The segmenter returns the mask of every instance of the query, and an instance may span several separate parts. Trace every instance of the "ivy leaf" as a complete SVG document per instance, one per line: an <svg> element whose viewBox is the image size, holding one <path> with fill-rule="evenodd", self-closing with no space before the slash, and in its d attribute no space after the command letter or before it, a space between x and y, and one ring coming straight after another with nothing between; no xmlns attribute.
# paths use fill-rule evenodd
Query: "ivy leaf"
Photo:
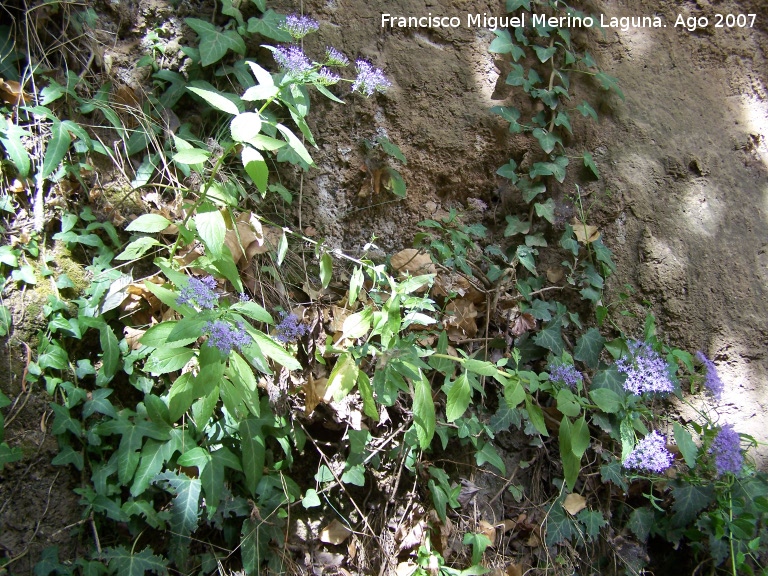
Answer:
<svg viewBox="0 0 768 576"><path fill-rule="evenodd" d="M519 216L506 215L507 226L504 232L504 236L507 237L513 236L519 234L527 234L530 230L530 222L520 220Z"/></svg>
<svg viewBox="0 0 768 576"><path fill-rule="evenodd" d="M429 381L419 369L419 378L414 379L414 395L413 406L414 424L421 449L426 450L430 445L435 432L436 419L431 387Z"/></svg>
<svg viewBox="0 0 768 576"><path fill-rule="evenodd" d="M163 575L168 573L167 569L169 562L166 558L152 554L151 548L145 548L137 553L133 550L129 552L124 546L105 548L102 553L104 558L108 561L109 568L114 573L129 576L143 576L148 572Z"/></svg>
<svg viewBox="0 0 768 576"><path fill-rule="evenodd" d="M628 490L628 485L625 479L621 464L616 460L615 460L607 464L603 464L600 468L601 476L601 481L604 483L610 482L619 487L625 492Z"/></svg>
<svg viewBox="0 0 768 576"><path fill-rule="evenodd" d="M171 457L178 447L177 436L172 433L172 439L166 442L159 441L151 438L146 441L142 449L140 461L130 488L131 496L136 497L143 493L148 487L150 483L161 471L163 466Z"/></svg>
<svg viewBox="0 0 768 576"><path fill-rule="evenodd" d="M554 176L557 181L561 183L564 181L566 173L566 168L569 163L569 159L565 156L561 156L556 158L554 162L538 162L534 163L529 173L530 178L535 178L539 176Z"/></svg>
<svg viewBox="0 0 768 576"><path fill-rule="evenodd" d="M311 488L306 490L305 495L302 500L302 504L306 510L313 507L321 506L322 503L315 489Z"/></svg>
<svg viewBox="0 0 768 576"><path fill-rule="evenodd" d="M549 47L534 45L533 49L541 63L545 63L556 53L558 48L555 46Z"/></svg>
<svg viewBox="0 0 768 576"><path fill-rule="evenodd" d="M497 37L492 41L488 50L493 53L504 54L509 53L514 61L516 62L526 54L513 40L508 30L504 29L497 29L493 31Z"/></svg>
<svg viewBox="0 0 768 576"><path fill-rule="evenodd" d="M532 182L527 176L523 176L515 183L520 190L526 203L530 203L536 196L545 192L546 188L545 184L541 182Z"/></svg>
<svg viewBox="0 0 768 576"><path fill-rule="evenodd" d="M552 198L548 198L545 202L540 203L538 202L534 204L534 208L537 215L542 218L553 224L555 220L555 203ZM505 234L506 237L506 231Z"/></svg>
<svg viewBox="0 0 768 576"><path fill-rule="evenodd" d="M672 507L674 514L672 521L675 526L682 527L690 525L695 520L699 513L714 501L714 488L710 485L702 486L688 485L676 486L672 488L672 494L674 498L674 502Z"/></svg>
<svg viewBox="0 0 768 576"><path fill-rule="evenodd" d="M545 542L550 547L570 540L575 536L577 536L579 532L575 522L566 511L562 505L565 495L564 493L551 507L547 516L546 531Z"/></svg>
<svg viewBox="0 0 768 576"><path fill-rule="evenodd" d="M261 18L257 18L253 17L249 18L247 28L248 33L252 34L256 33L279 42L291 42L293 37L286 31L281 29L280 25L285 21L285 17L277 13L274 10L270 9L265 12ZM259 0L261 3L265 0Z"/></svg>
<svg viewBox="0 0 768 576"><path fill-rule="evenodd" d="M564 348L564 344L561 333L562 328L559 320L548 324L546 328L540 331L534 338L534 342L538 345L551 351L556 356L560 356L562 353Z"/></svg>
<svg viewBox="0 0 768 576"><path fill-rule="evenodd" d="M233 30L229 30L222 32L220 29L209 22L195 18L185 18L185 22L200 36L200 41L199 48L202 66L207 66L217 62L223 58L229 50L241 55L245 55L246 47L243 38Z"/></svg>
<svg viewBox="0 0 768 576"><path fill-rule="evenodd" d="M534 252L529 246L519 245L516 250L516 256L520 263L528 270L535 275L537 274L535 265Z"/></svg>
<svg viewBox="0 0 768 576"><path fill-rule="evenodd" d="M599 119L595 111L588 102L584 101L579 105L577 106L577 110L584 116L591 116L595 122Z"/></svg>
<svg viewBox="0 0 768 576"><path fill-rule="evenodd" d="M591 154L586 151L583 156L584 166L590 169L594 176L599 179L600 175L596 165Z"/></svg>
<svg viewBox="0 0 768 576"><path fill-rule="evenodd" d="M570 123L569 116L567 112L562 111L557 114L554 123L557 126L562 126L566 128L568 132L572 134L572 129Z"/></svg>
<svg viewBox="0 0 768 576"><path fill-rule="evenodd" d="M574 358L585 363L590 368L594 369L598 366L600 354L605 343L605 339L596 328L590 328L587 332L580 337L574 350Z"/></svg>
<svg viewBox="0 0 768 576"><path fill-rule="evenodd" d="M514 184L518 179L519 177L516 171L517 165L514 160L510 159L508 163L500 167L496 172L498 175L508 179Z"/></svg>
<svg viewBox="0 0 768 576"><path fill-rule="evenodd" d="M558 143L562 145L562 142L560 138L557 134L545 130L541 128L535 128L533 131L533 136L538 140L542 150L548 154L552 152Z"/></svg>
<svg viewBox="0 0 768 576"><path fill-rule="evenodd" d="M625 99L624 95L622 91L619 87L617 78L609 75L603 72L596 72L595 77L600 83L603 89L613 91L623 100Z"/></svg>
<svg viewBox="0 0 768 576"><path fill-rule="evenodd" d="M586 533L590 540L594 540L599 535L600 529L607 525L607 522L600 511L594 510L590 510L584 509L577 515L577 519L584 525Z"/></svg>

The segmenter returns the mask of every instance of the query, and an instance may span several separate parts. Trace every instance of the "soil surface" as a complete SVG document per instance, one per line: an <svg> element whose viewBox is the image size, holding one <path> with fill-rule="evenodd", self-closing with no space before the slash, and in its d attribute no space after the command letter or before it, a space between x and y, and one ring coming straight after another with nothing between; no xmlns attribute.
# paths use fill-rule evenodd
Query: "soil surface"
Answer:
<svg viewBox="0 0 768 576"><path fill-rule="evenodd" d="M768 9L761 0L729 1L588 1L590 12L612 16L660 16L666 27L574 31L575 41L588 49L606 72L618 78L626 100L602 92L588 81L576 89L589 96L600 117L599 124L579 123L568 145L574 156L591 151L602 177L593 183L574 173L555 192L560 218L569 219L574 209L567 199L578 183L591 208L589 223L598 226L619 267L610 284L606 302L617 302L619 293L633 287L632 299L621 305L636 314L623 319L626 332L640 334L646 305L656 314L662 335L679 348L701 350L714 359L727 388L718 409L722 419L763 442L768 442L764 413L768 404L768 105ZM355 253L376 234L376 244L386 253L411 245L419 221L465 205L470 197L490 205L484 223L497 232L503 230L505 215L521 212L525 203L494 172L510 158L524 163L527 143L510 135L505 124L488 109L498 104L526 105L520 92L505 85L506 63L487 52L493 32L464 26L454 29L389 29L381 27L381 14L427 15L503 14L503 1L408 0L363 2L353 0L269 3L278 12L302 11L321 22L320 32L306 39L306 51L319 56L328 45L381 67L394 85L387 93L367 100L350 96L345 107L315 98L312 128L320 148L313 153L319 168L306 174L299 224L317 229L331 245ZM62 528L82 519L72 489L79 481L67 470L49 465L57 447L48 430L50 413L45 395L36 390L25 404L23 377L27 349L18 341L32 341L35 330L28 330L12 344L3 343L0 388L16 403L9 412L18 414L6 430L6 441L24 449L25 459L0 471L0 552L10 558L25 554L13 567L12 573L30 573L43 547L59 543L62 557L73 557L78 541ZM115 73L129 86L144 81L132 70L145 32L167 21L178 30L184 11L157 0L117 3L99 12ZM398 167L408 186L407 198L400 200L382 188L375 192L370 175L378 159L367 156L361 142L384 134L404 151L408 165ZM716 14L758 14L753 28L715 28ZM709 26L693 31L673 26L678 14L709 17ZM25 295L14 308L14 326L27 319L24 308L35 296ZM768 444L757 449L765 467Z"/></svg>

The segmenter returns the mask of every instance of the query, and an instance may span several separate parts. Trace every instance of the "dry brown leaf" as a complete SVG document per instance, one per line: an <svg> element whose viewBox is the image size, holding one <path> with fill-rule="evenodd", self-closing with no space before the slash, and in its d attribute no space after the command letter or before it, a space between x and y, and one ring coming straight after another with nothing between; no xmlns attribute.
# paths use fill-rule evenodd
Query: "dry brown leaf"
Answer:
<svg viewBox="0 0 768 576"><path fill-rule="evenodd" d="M510 331L515 336L519 336L528 331L536 328L536 320L531 314L527 313L518 314L512 321L510 325Z"/></svg>
<svg viewBox="0 0 768 576"><path fill-rule="evenodd" d="M419 566L413 562L409 560L409 561L399 563L396 568L395 572L395 576L412 576L419 568Z"/></svg>
<svg viewBox="0 0 768 576"><path fill-rule="evenodd" d="M0 77L0 99L9 104L16 105L22 103L26 105L31 99L31 95L23 91L22 87L18 82L10 80L5 80Z"/></svg>
<svg viewBox="0 0 768 576"><path fill-rule="evenodd" d="M527 540L526 539L525 545L532 548L536 548L541 546L542 542L541 538L534 532L532 532Z"/></svg>
<svg viewBox="0 0 768 576"><path fill-rule="evenodd" d="M320 539L322 542L334 545L338 545L342 543L351 535L351 531L343 524L339 520L335 519L320 532Z"/></svg>
<svg viewBox="0 0 768 576"><path fill-rule="evenodd" d="M412 248L407 248L393 255L390 260L393 270L402 274L406 273L415 276L436 273L436 268L429 254Z"/></svg>
<svg viewBox="0 0 768 576"><path fill-rule="evenodd" d="M490 546L495 546L496 540L496 530L494 526L484 520L480 520L478 526L479 532L486 536L490 541Z"/></svg>
<svg viewBox="0 0 768 576"><path fill-rule="evenodd" d="M517 522L513 520L509 519L504 519L498 526L502 528L505 533L510 531L514 529L517 525Z"/></svg>
<svg viewBox="0 0 768 576"><path fill-rule="evenodd" d="M555 284L562 280L564 276L564 270L561 268L548 268L546 271L547 280L551 283Z"/></svg>
<svg viewBox="0 0 768 576"><path fill-rule="evenodd" d="M475 318L479 315L473 303L466 299L461 298L451 301L445 308L445 315L444 323L449 327L455 328L455 330L449 329L449 338L453 341L458 341L467 338L472 338L476 335L478 330Z"/></svg>
<svg viewBox="0 0 768 576"><path fill-rule="evenodd" d="M126 342L131 350L136 350L142 346L139 341L146 331L145 330L135 329L129 326L124 326L124 333Z"/></svg>
<svg viewBox="0 0 768 576"><path fill-rule="evenodd" d="M327 386L328 378L323 378L315 379L313 375L310 373L307 383L302 387L305 393L305 415L310 415L321 401L322 403Z"/></svg>
<svg viewBox="0 0 768 576"><path fill-rule="evenodd" d="M447 296L454 293L471 301L476 304L480 304L484 302L486 298L485 294L476 288L467 278L460 274L454 273L447 274L439 273L436 279L432 291L432 296Z"/></svg>
<svg viewBox="0 0 768 576"><path fill-rule="evenodd" d="M409 528L403 527L399 535L401 536L399 546L399 551L410 550L419 546L423 543L425 534L427 529L426 522L422 519L420 519Z"/></svg>
<svg viewBox="0 0 768 576"><path fill-rule="evenodd" d="M571 222L577 240L583 244L587 244L595 241L600 237L600 233L597 227L583 223L581 221L574 217Z"/></svg>
<svg viewBox="0 0 768 576"><path fill-rule="evenodd" d="M523 576L523 569L521 565L515 564L509 564L506 569L506 576Z"/></svg>
<svg viewBox="0 0 768 576"><path fill-rule="evenodd" d="M586 499L580 494L573 493L567 495L563 503L564 509L572 515L574 516L586 507Z"/></svg>

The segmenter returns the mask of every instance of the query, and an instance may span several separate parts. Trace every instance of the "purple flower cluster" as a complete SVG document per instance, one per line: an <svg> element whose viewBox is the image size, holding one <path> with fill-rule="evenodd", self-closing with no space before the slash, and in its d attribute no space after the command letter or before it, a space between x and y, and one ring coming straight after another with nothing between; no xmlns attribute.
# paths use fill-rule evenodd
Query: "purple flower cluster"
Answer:
<svg viewBox="0 0 768 576"><path fill-rule="evenodd" d="M720 400L722 396L724 388L724 385L719 376L713 362L699 350L696 355L696 357L705 367L705 385L716 400Z"/></svg>
<svg viewBox="0 0 768 576"><path fill-rule="evenodd" d="M281 69L285 70L287 74L295 78L302 78L313 70L313 65L301 49L297 46L281 47L276 48L273 55Z"/></svg>
<svg viewBox="0 0 768 576"><path fill-rule="evenodd" d="M306 16L296 15L288 15L283 23L279 24L279 28L287 32L295 39L300 39L310 33L318 30L320 26L318 22Z"/></svg>
<svg viewBox="0 0 768 576"><path fill-rule="evenodd" d="M550 381L558 381L563 383L570 388L575 388L579 382L583 379L582 374L571 364L551 364L548 366Z"/></svg>
<svg viewBox="0 0 768 576"><path fill-rule="evenodd" d="M348 58L338 50L332 47L326 47L326 59L325 64L329 66L347 66L349 62Z"/></svg>
<svg viewBox="0 0 768 576"><path fill-rule="evenodd" d="M741 470L743 462L743 456L740 447L740 437L731 424L727 424L721 427L715 438L709 451L715 455L715 464L717 471L719 477L728 472L738 474Z"/></svg>
<svg viewBox="0 0 768 576"><path fill-rule="evenodd" d="M358 91L367 96L371 96L377 91L383 93L391 84L386 78L382 70L375 68L369 63L363 60L356 60L357 76L352 87L353 92Z"/></svg>
<svg viewBox="0 0 768 576"><path fill-rule="evenodd" d="M177 304L182 305L188 304L203 309L213 309L218 302L219 298L214 291L216 284L216 280L211 275L201 279L194 278L190 278L187 285L180 289L180 293L176 300Z"/></svg>
<svg viewBox="0 0 768 576"><path fill-rule="evenodd" d="M307 334L308 330L307 326L302 323L298 317L291 313L289 314L282 312L280 314L282 318L281 322L276 325L276 339L283 344L290 342L294 342L303 335Z"/></svg>
<svg viewBox="0 0 768 576"><path fill-rule="evenodd" d="M485 202L478 198L467 198L467 206L471 209L481 213L486 211L488 209L488 205Z"/></svg>
<svg viewBox="0 0 768 576"><path fill-rule="evenodd" d="M251 340L243 323L238 323L237 329L230 323L222 320L208 321L203 327L203 331L209 334L208 345L219 349L224 355L228 355L234 347L241 348L249 344Z"/></svg>
<svg viewBox="0 0 768 576"><path fill-rule="evenodd" d="M623 466L628 469L636 469L650 471L648 472L662 473L672 465L674 457L666 448L666 437L654 430L639 442L625 460Z"/></svg>
<svg viewBox="0 0 768 576"><path fill-rule="evenodd" d="M674 385L671 379L667 362L647 343L634 340L629 340L627 344L630 353L619 358L615 364L619 372L626 375L624 389L634 394L639 395L647 392L654 393L669 393L674 391Z"/></svg>
<svg viewBox="0 0 768 576"><path fill-rule="evenodd" d="M332 72L326 68L322 68L318 74L317 81L321 84L325 86L336 84L341 79L340 76Z"/></svg>

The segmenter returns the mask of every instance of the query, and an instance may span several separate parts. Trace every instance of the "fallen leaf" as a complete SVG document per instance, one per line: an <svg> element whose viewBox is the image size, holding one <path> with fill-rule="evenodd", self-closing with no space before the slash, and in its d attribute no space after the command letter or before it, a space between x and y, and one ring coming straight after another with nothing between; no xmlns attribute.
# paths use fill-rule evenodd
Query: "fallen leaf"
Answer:
<svg viewBox="0 0 768 576"><path fill-rule="evenodd" d="M560 281L564 276L564 270L561 268L548 268L546 271L547 280L551 283L556 283Z"/></svg>
<svg viewBox="0 0 768 576"><path fill-rule="evenodd" d="M521 565L515 564L509 564L506 569L506 576L523 576L523 569Z"/></svg>
<svg viewBox="0 0 768 576"><path fill-rule="evenodd" d="M5 80L0 77L0 99L9 104L13 105L17 105L20 103L27 104L31 99L31 95L23 91L22 87L18 82L10 80Z"/></svg>
<svg viewBox="0 0 768 576"><path fill-rule="evenodd" d="M574 217L571 223L577 240L583 244L587 244L595 241L600 237L600 233L597 227L586 224Z"/></svg>
<svg viewBox="0 0 768 576"><path fill-rule="evenodd" d="M326 391L328 379L324 378L315 379L313 375L310 373L307 383L302 388L305 393L305 415L310 415L322 400Z"/></svg>
<svg viewBox="0 0 768 576"><path fill-rule="evenodd" d="M124 326L124 333L126 342L131 350L136 350L142 346L139 342L139 339L143 336L146 331L145 330L135 329L129 326Z"/></svg>
<svg viewBox="0 0 768 576"><path fill-rule="evenodd" d="M496 530L494 526L484 520L480 520L478 526L479 532L486 536L490 541L490 546L495 546L496 538Z"/></svg>
<svg viewBox="0 0 768 576"><path fill-rule="evenodd" d="M586 499L580 494L573 493L567 495L563 503L563 508L572 515L574 516L586 507Z"/></svg>
<svg viewBox="0 0 768 576"><path fill-rule="evenodd" d="M395 576L412 576L419 568L419 566L410 560L405 562L401 562L396 568L395 572Z"/></svg>
<svg viewBox="0 0 768 576"><path fill-rule="evenodd" d="M394 271L415 276L427 274L436 274L436 268L429 254L412 248L407 248L393 255L389 261Z"/></svg>
<svg viewBox="0 0 768 576"><path fill-rule="evenodd" d="M509 519L504 519L498 526L502 528L505 533L510 531L514 529L517 525L517 524L518 523L513 520Z"/></svg>
<svg viewBox="0 0 768 576"><path fill-rule="evenodd" d="M334 545L338 545L342 543L351 535L351 531L343 524L339 520L335 519L320 532L320 539L322 542Z"/></svg>
<svg viewBox="0 0 768 576"><path fill-rule="evenodd" d="M477 333L478 328L475 319L478 315L475 305L469 300L460 298L452 301L445 307L445 312L446 316L444 322L447 326L455 328L455 330L449 330L449 339L455 342L459 341L465 338L473 338Z"/></svg>
<svg viewBox="0 0 768 576"><path fill-rule="evenodd" d="M530 313L518 313L517 315L510 324L510 331L515 336L519 336L530 330L536 329L536 320Z"/></svg>

